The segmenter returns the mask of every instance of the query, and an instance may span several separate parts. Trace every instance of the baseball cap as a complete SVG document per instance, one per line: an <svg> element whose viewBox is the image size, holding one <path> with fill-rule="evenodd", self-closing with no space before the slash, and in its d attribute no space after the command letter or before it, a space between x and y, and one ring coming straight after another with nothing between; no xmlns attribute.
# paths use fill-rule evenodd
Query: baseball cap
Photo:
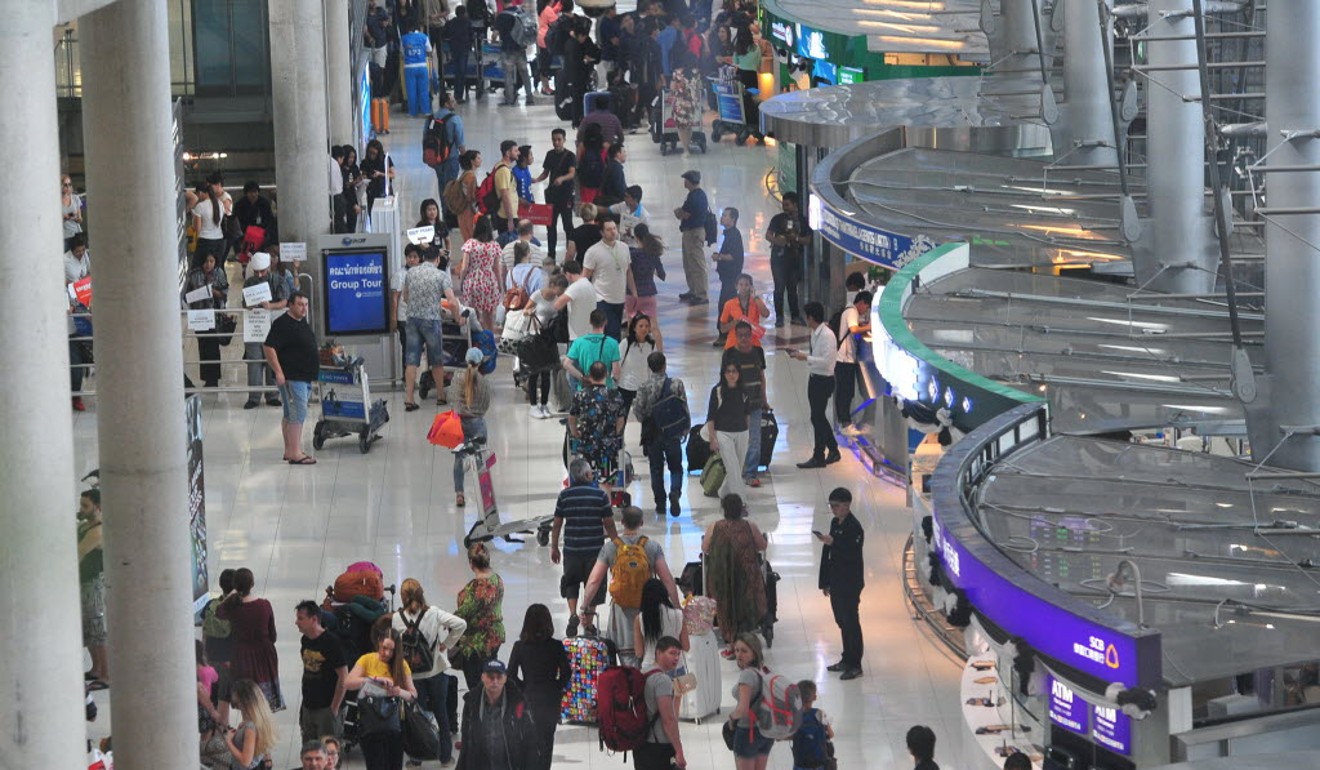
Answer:
<svg viewBox="0 0 1320 770"><path fill-rule="evenodd" d="M491 659L485 663L482 669L483 673L494 673L502 675L507 675L507 668L504 662L497 659Z"/></svg>
<svg viewBox="0 0 1320 770"><path fill-rule="evenodd" d="M468 364L480 364L484 361L485 357L484 353L478 348L472 347L467 350L465 355L465 359Z"/></svg>
<svg viewBox="0 0 1320 770"><path fill-rule="evenodd" d="M694 184L700 184L702 179L700 171L696 170L689 170L684 172L681 176L682 179L689 181Z"/></svg>
<svg viewBox="0 0 1320 770"><path fill-rule="evenodd" d="M272 259L270 254L265 252L256 252L251 255L249 262L249 267L253 270L266 270L270 268Z"/></svg>

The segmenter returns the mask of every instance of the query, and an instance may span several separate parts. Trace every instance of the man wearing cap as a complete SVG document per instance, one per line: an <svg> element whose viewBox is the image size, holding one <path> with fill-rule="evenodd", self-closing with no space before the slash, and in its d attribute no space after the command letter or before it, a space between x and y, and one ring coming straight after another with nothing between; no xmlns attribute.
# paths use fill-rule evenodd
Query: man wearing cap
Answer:
<svg viewBox="0 0 1320 770"><path fill-rule="evenodd" d="M271 299L254 304L248 304L245 297L244 303L249 312L244 323L252 323L255 315L262 315L253 311L265 311L268 317L267 325L272 311L282 311L287 305L287 285L273 275L271 268L272 256L265 252L257 252L252 255L249 263L250 275L244 282L244 289L266 283L270 288ZM270 406L280 406L281 402L272 388L275 384L274 375L266 362L261 343L244 341L244 360L247 361L247 384L251 389L244 409L257 408L263 396Z"/></svg>
<svg viewBox="0 0 1320 770"><path fill-rule="evenodd" d="M457 765L460 770L516 770L544 766L543 752L552 751L552 746L542 746L533 727L530 710L518 686L508 680L506 664L496 658L483 665L480 688L469 690L465 695L461 734L461 748Z"/></svg>
<svg viewBox="0 0 1320 770"><path fill-rule="evenodd" d="M863 559L864 531L860 523L851 511L852 494L846 488L838 487L831 492L828 499L832 516L828 535L814 531L815 536L824 544L819 577L819 587L829 599L835 620L841 631L843 648L841 659L826 668L832 672L842 672L841 680L855 679L862 676L863 639L859 616L860 594L864 586L864 564Z"/></svg>
<svg viewBox="0 0 1320 770"><path fill-rule="evenodd" d="M709 302L707 295L708 274L704 254L706 218L709 214L709 203L705 192L701 188L701 173L696 170L688 170L681 175L687 194L682 206L674 210L675 217L679 220L681 235L683 266L689 291L679 294L679 299L687 301L692 305L703 305Z"/></svg>

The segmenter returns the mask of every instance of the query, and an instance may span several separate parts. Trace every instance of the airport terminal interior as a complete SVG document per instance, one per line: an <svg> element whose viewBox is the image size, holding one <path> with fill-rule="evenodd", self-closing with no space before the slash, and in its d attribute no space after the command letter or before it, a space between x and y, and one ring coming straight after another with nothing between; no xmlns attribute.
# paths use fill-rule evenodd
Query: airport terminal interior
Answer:
<svg viewBox="0 0 1320 770"><path fill-rule="evenodd" d="M939 768L990 770L1020 751L1034 770L1319 767L1320 397L1314 396L1320 228L1320 107L1310 105L1320 74L1306 31L1320 33L1320 10L1303 0L1152 0L1140 3L1082 0L764 0L750 8L766 41L754 116L737 80L709 80L702 141L688 151L654 140L648 121L625 133L626 173L664 246L655 317L671 375L684 380L695 425L720 374L715 271L709 273L711 304L687 303L679 222L685 172L697 171L714 213L735 206L755 295L775 308L768 227L787 191L800 196L813 233L796 287L830 316L845 305L845 278L855 274L875 296L854 343L861 371L849 430L834 424L842 460L814 469L808 366L789 351L811 345L811 328L773 313L762 320L767 401L779 426L769 466L745 495L747 515L768 537L765 559L780 579L764 664L777 675L816 682L839 768L911 768L910 728L930 727ZM407 408L394 334L341 340L368 364L370 400L382 399L390 417L369 445L353 435L312 440L331 382L311 402L302 442L315 464L285 461L280 407L249 402L241 326L224 348L218 387L196 387L205 524L197 549L212 596L221 570L247 568L274 611L283 709L269 767L300 763L298 601L318 601L351 563L374 562L388 585L418 579L430 603L450 612L470 576L465 546L482 519L482 489L469 473L462 507L455 501L452 449L430 442L435 395ZM180 191L219 171L236 200L250 178L280 207L287 142L271 119L274 5L285 1L159 0L170 21L172 80L182 122ZM502 523L550 515L566 482L564 422L532 415L508 349L490 374L490 482ZM348 64L351 89L351 128L332 145L380 141L396 172L384 212L357 231L388 235L391 273L423 201L442 193L421 151L427 113L409 116L396 93L386 128L370 97L370 54L360 42L366 2L324 2L351 19ZM841 631L818 583L831 491L844 487L865 534L861 677L840 678ZM687 468L677 516L655 512L637 419L628 419L624 442L637 471L626 487L675 576L701 557L703 533L722 518L719 498L704 493L699 468ZM531 526L513 539L490 538L491 567L504 581L505 661L531 604L546 604L561 638L570 617L550 551ZM537 174L555 128L571 129L546 94L505 106L495 84L458 106L469 149L481 150L488 171L505 139L531 146ZM55 29L62 171L84 190L77 23ZM688 769L734 767L721 729L734 704L735 660L719 659L719 711L679 721ZM102 434L116 410L99 396L94 364L72 415L75 489L108 460ZM602 750L596 725L563 722L554 737L553 768L622 768L623 756ZM323 341L331 295L321 283L334 240L297 232L306 245L312 324ZM131 680L89 693L99 712L86 728L91 745L116 734L115 694ZM180 344L190 385L204 383L193 321L180 312ZM231 257L229 306L239 308L246 268ZM772 748L766 768L795 767L788 740ZM113 602L107 611L112 656L117 632ZM605 7L595 0L576 11L596 19ZM1266 294L1293 310L1270 316ZM366 767L360 747L341 766Z"/></svg>

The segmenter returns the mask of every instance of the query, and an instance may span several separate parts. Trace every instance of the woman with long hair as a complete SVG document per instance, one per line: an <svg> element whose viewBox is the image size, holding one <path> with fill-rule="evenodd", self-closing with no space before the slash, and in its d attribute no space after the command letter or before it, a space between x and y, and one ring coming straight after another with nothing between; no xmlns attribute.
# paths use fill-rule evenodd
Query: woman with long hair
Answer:
<svg viewBox="0 0 1320 770"><path fill-rule="evenodd" d="M367 209L369 217L373 209L375 201L381 197L385 197L390 190L391 183L395 176L394 163L386 154L382 144L379 140L373 139L367 143L365 156L360 165L361 174L367 181Z"/></svg>
<svg viewBox="0 0 1320 770"><path fill-rule="evenodd" d="M543 764L530 770L547 770L551 767L555 730L559 721L563 692L571 680L572 668L561 640L554 639L554 625L549 609L543 604L536 603L528 607L519 640L514 643L508 663L508 675L522 691L531 711Z"/></svg>
<svg viewBox="0 0 1320 770"><path fill-rule="evenodd" d="M475 230L477 206L477 170L482 166L482 154L476 150L467 150L459 156L459 163L461 171L457 180L467 205L455 213L462 242L465 243L473 237Z"/></svg>
<svg viewBox="0 0 1320 770"><path fill-rule="evenodd" d="M464 440L469 443L485 444L487 438L487 428L484 417L490 406L490 386L479 370L486 357L479 348L469 348L465 356L466 367L454 375L449 386L448 400L460 418ZM457 507L465 507L465 457L461 454L455 454L453 460L453 476Z"/></svg>
<svg viewBox="0 0 1320 770"><path fill-rule="evenodd" d="M198 239L194 256L195 264L200 264L206 255L214 256L218 265L223 266L229 245L225 238L222 226L223 218L232 213L233 203L232 199L223 187L223 177L218 173L214 173L206 178L205 197L201 197L192 210Z"/></svg>
<svg viewBox="0 0 1320 770"><path fill-rule="evenodd" d="M65 174L61 176L61 204L63 219L64 251L72 250L72 237L83 232L83 220L81 204L81 200L74 190L72 179L69 175Z"/></svg>
<svg viewBox="0 0 1320 770"><path fill-rule="evenodd" d="M720 630L726 644L732 645L736 634L753 631L758 628L766 612L767 601L761 555L767 547L767 540L756 524L746 519L746 508L740 495L730 493L721 500L723 518L713 523L703 536L702 547L707 584L710 594L716 602ZM726 659L733 656L732 646L721 652Z"/></svg>
<svg viewBox="0 0 1320 770"><path fill-rule="evenodd" d="M436 235L433 243L438 245L443 243L443 239L447 234L448 229L443 222L438 201L432 198L426 198L419 206L419 219L415 227L422 227L431 226L435 228Z"/></svg>
<svg viewBox="0 0 1320 770"><path fill-rule="evenodd" d="M276 737L271 711L260 687L250 679L241 679L234 684L233 705L240 711L241 721L238 727L231 731L225 730L225 741L231 757L229 770L252 770L262 764L275 743Z"/></svg>
<svg viewBox="0 0 1320 770"><path fill-rule="evenodd" d="M691 650L689 636L683 622L683 613L681 609L674 607L668 591L660 579L652 577L643 585L640 609L633 623L634 653L640 661L639 669L645 673L655 667L656 644L661 637L668 636L678 639L684 652ZM669 673L673 677L679 676L687 671L681 668Z"/></svg>
<svg viewBox="0 0 1320 770"><path fill-rule="evenodd" d="M658 289L654 281L657 276L662 280L666 280L666 272L661 260L665 247L663 241L650 230L649 226L640 222L633 229L633 234L638 244L630 247L630 267L634 280L634 292L629 293L625 299L625 317L630 317L638 313L644 313L652 318L656 317L658 309L657 302Z"/></svg>
<svg viewBox="0 0 1320 770"><path fill-rule="evenodd" d="M468 626L463 619L427 602L422 585L415 578L406 578L401 585L399 593L401 607L391 618L392 629L401 636L411 628L416 629L431 650L433 663L429 668L412 670L412 679L420 708L433 714L437 722L440 739L439 758L442 764L448 763L453 755L452 739L450 733L447 677L443 673L449 666L448 652L462 636Z"/></svg>
<svg viewBox="0 0 1320 770"><path fill-rule="evenodd" d="M480 687L481 672L485 663L495 657L505 640L505 631L502 614L502 603L505 585L499 575L492 569L489 548L485 543L477 542L468 547L468 563L474 577L458 592L455 613L467 622L467 631L457 644L451 657L453 664L463 672L468 690Z"/></svg>
<svg viewBox="0 0 1320 770"><path fill-rule="evenodd" d="M739 633L733 646L733 657L737 662L739 675L732 691L736 704L729 717L734 733L733 749L736 770L765 770L774 740L756 732L751 728L755 718L751 711L753 701L763 688L764 676L770 670L765 666L762 648L759 638L753 633Z"/></svg>
<svg viewBox="0 0 1320 770"><path fill-rule="evenodd" d="M503 293L500 287L504 285L504 267L501 258L501 248L495 237L490 217L482 215L476 221L472 237L464 242L460 262L454 269L454 282L460 286L460 298L464 306L474 308L483 329L494 329L494 313L499 304Z"/></svg>
<svg viewBox="0 0 1320 770"><path fill-rule="evenodd" d="M275 648L276 629L272 607L266 599L252 595L254 576L249 568L241 568L235 571L233 579L234 590L224 597L216 612L217 618L230 621L231 661L231 675L234 680L248 679L255 683L266 697L272 712L285 709L279 678L278 656ZM237 700L232 696L230 703L237 705Z"/></svg>
<svg viewBox="0 0 1320 770"><path fill-rule="evenodd" d="M762 58L761 49L752 25L736 27L732 58L732 62L737 72L737 77L743 88L744 114L746 125L752 127L759 126L759 107L756 94L751 93L759 88L758 74ZM759 136L759 132L754 128L751 132Z"/></svg>
<svg viewBox="0 0 1320 770"><path fill-rule="evenodd" d="M747 488L743 476L742 464L746 456L749 437L749 426L750 400L741 383L741 371L736 363L728 362L722 366L722 374L719 382L711 390L704 432L710 444L718 453L725 466L726 478L719 491L720 495L744 494Z"/></svg>
<svg viewBox="0 0 1320 770"><path fill-rule="evenodd" d="M347 144L342 147L345 154L342 168L345 182L344 189L344 194L346 201L346 228L349 233L356 232L358 220L362 209L365 204L365 193L361 170L358 163L358 156L356 148L352 144Z"/></svg>
<svg viewBox="0 0 1320 770"><path fill-rule="evenodd" d="M554 303L568 287L568 280L562 273L556 272L547 277L540 289L531 293L530 300L522 312L535 317L539 328L543 329L549 325L555 314ZM527 390L531 416L540 419L549 419L553 414L548 406L551 388L551 369L542 369L527 376Z"/></svg>
<svg viewBox="0 0 1320 770"><path fill-rule="evenodd" d="M376 651L360 656L346 678L346 689L359 691L359 727L363 721L362 711L373 707L372 698L391 698L403 701L416 699L417 695L408 663L402 658L400 633L389 628L376 642ZM382 731L360 736L360 743L367 770L401 770L403 765L403 745L402 732Z"/></svg>
<svg viewBox="0 0 1320 770"><path fill-rule="evenodd" d="M193 269L188 273L185 294L200 288L210 288L210 297L189 303L189 309L202 309L221 310L226 306L229 285L222 261L223 257L204 249L199 245ZM205 387L217 387L222 376L220 364L222 350L216 328L198 333L196 339L200 361L199 373Z"/></svg>
<svg viewBox="0 0 1320 770"><path fill-rule="evenodd" d="M626 338L621 347L620 375L617 385L619 392L623 399L625 421L630 410L637 391L650 375L647 360L651 353L663 350L663 341L658 324L653 324L651 317L643 313L638 313L632 316L626 327Z"/></svg>

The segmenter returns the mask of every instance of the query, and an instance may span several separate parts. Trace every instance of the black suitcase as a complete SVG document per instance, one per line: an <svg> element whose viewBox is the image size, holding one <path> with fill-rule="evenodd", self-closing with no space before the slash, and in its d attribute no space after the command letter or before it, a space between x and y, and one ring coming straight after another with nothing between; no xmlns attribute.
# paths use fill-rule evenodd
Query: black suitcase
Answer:
<svg viewBox="0 0 1320 770"><path fill-rule="evenodd" d="M710 445L701 435L701 431L704 425L698 425L691 429L686 449L687 468L689 473L700 473L704 468L711 454Z"/></svg>
<svg viewBox="0 0 1320 770"><path fill-rule="evenodd" d="M770 464L779 432L777 421L772 409L763 407L760 428L761 432L760 447L759 470L767 470Z"/></svg>

